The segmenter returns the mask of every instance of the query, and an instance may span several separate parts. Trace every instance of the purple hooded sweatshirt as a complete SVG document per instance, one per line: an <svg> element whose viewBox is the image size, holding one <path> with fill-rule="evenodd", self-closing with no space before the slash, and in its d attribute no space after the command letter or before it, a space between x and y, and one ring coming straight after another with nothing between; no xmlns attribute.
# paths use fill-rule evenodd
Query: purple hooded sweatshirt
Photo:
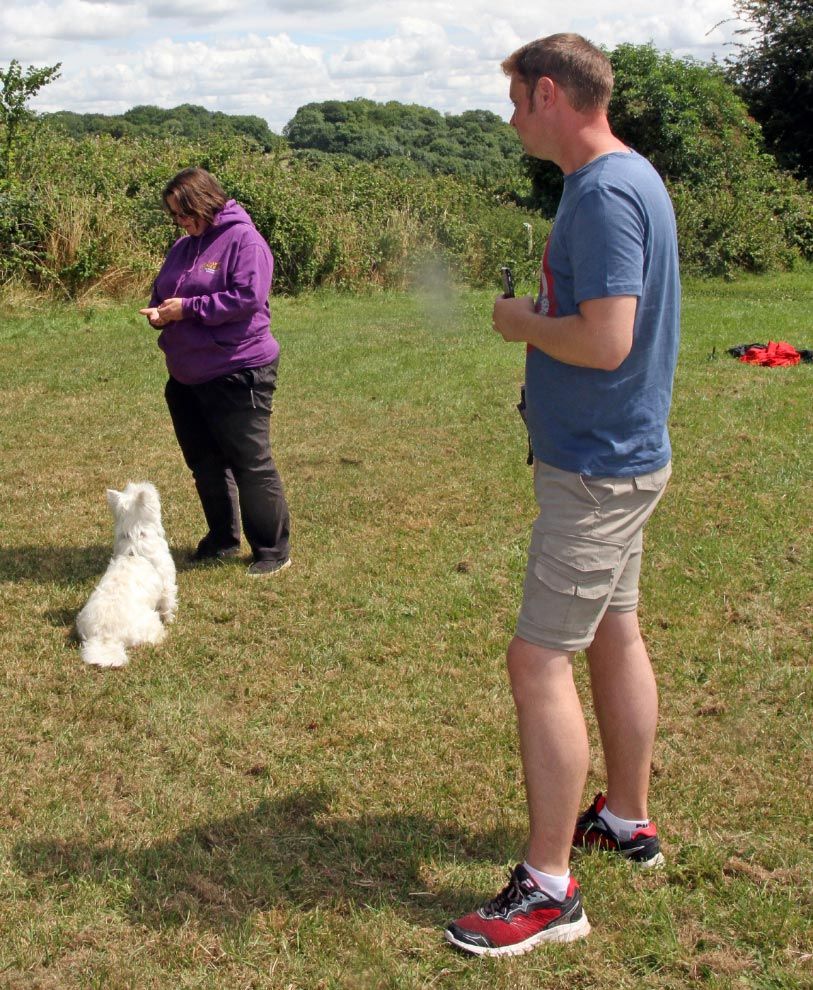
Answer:
<svg viewBox="0 0 813 990"><path fill-rule="evenodd" d="M270 310L268 302L273 272L273 256L267 244L244 209L233 200L229 200L215 217L211 225L199 236L183 236L172 246L154 283L150 306L156 306L168 298L183 298L183 319L166 325L158 339L158 345L164 351L169 374L184 385L200 384L245 368L260 367L273 361L279 355L279 345L270 332Z"/></svg>

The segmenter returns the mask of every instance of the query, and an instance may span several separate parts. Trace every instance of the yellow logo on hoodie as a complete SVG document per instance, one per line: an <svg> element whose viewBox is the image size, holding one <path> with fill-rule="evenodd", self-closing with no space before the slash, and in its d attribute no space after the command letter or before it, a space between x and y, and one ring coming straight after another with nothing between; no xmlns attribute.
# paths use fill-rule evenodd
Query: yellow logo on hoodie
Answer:
<svg viewBox="0 0 813 990"><path fill-rule="evenodd" d="M209 272L213 272L217 271L220 267L220 261L210 261L202 264L202 270Z"/></svg>

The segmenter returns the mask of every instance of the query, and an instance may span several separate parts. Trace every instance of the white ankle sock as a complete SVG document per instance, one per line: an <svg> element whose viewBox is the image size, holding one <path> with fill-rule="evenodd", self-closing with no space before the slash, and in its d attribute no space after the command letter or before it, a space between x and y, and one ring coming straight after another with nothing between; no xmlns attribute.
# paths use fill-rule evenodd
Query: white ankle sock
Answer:
<svg viewBox="0 0 813 990"><path fill-rule="evenodd" d="M629 820L621 818L612 813L606 805L598 812L599 817L606 823L619 839L626 840L630 840L635 832L650 825L649 819L643 820Z"/></svg>
<svg viewBox="0 0 813 990"><path fill-rule="evenodd" d="M537 885L547 894L551 897L557 900L566 900L570 876L569 870L562 876L548 874L538 870L531 866L526 860L523 865Z"/></svg>

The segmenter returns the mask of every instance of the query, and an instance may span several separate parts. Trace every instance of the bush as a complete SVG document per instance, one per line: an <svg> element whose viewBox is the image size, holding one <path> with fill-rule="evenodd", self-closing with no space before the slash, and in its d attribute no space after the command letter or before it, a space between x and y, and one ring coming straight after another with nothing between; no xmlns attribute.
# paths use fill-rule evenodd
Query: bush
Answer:
<svg viewBox="0 0 813 990"><path fill-rule="evenodd" d="M0 190L0 281L8 281L21 277L35 276L41 266L38 250L44 241L45 235L42 212L35 196L25 191L8 187Z"/></svg>
<svg viewBox="0 0 813 990"><path fill-rule="evenodd" d="M18 155L18 180L7 184L0 200L0 229L9 232L2 275L4 280L22 277L34 287L72 298L98 286L114 293L143 290L155 265L155 234L146 240L144 230L160 231L161 251L170 243L169 232L161 212L155 181L150 181L149 170L141 165L134 146L126 151L111 138L92 138L76 142L42 128ZM153 165L156 159L148 153L145 160Z"/></svg>
<svg viewBox="0 0 813 990"><path fill-rule="evenodd" d="M650 159L668 184L675 204L683 269L688 273L731 276L740 271L762 272L789 267L800 254L813 258L813 240L810 235L811 203L807 189L779 169L774 159L765 153L761 132L720 67L657 52L652 46L621 45L611 53L616 83L610 114L615 131L623 140Z"/></svg>
<svg viewBox="0 0 813 990"><path fill-rule="evenodd" d="M720 276L731 278L741 271L760 273L791 267L800 256L813 257L813 199L802 185L788 175L777 171L770 156L761 155L751 158L746 156L731 161L727 170L708 177L703 183L668 182L676 213L682 269L687 274Z"/></svg>
<svg viewBox="0 0 813 990"><path fill-rule="evenodd" d="M327 284L349 289L370 283L390 287L404 286L428 258L440 257L458 279L473 284L495 284L500 265L512 260L524 273L534 270L538 261L528 256L525 223L534 227L540 240L548 225L537 217L505 205L472 184L449 176L401 175L400 170L339 158L331 160L272 159L266 155L262 160L232 159L221 175L227 187L248 210L274 250L276 259L276 285L281 291L294 292Z"/></svg>
<svg viewBox="0 0 813 990"><path fill-rule="evenodd" d="M175 141L115 139L108 135L75 139L44 128L20 154L20 182L0 198L0 280L23 279L36 286L71 298L99 288L111 293L145 292L176 234L161 206L160 193L167 180L183 167L197 163L214 172L228 193L245 206L275 253L275 291L293 293L323 285L354 289L366 285L403 287L427 259L438 259L462 282L497 285L500 265L513 261L520 277L532 274L538 260L528 254L528 226L539 245L548 225L538 217L506 204L473 183L452 177L410 173L395 162L391 168L339 158L301 159L283 151L265 155L239 141L226 139L202 146Z"/></svg>

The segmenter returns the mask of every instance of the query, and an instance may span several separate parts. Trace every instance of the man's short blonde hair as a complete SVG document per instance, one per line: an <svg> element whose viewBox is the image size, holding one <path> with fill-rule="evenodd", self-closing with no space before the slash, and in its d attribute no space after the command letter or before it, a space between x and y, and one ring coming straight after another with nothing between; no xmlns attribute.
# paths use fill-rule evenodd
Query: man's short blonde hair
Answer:
<svg viewBox="0 0 813 990"><path fill-rule="evenodd" d="M502 68L506 75L519 77L527 86L531 100L540 77L548 77L565 90L573 108L580 112L607 111L612 93L614 80L610 61L603 52L580 35L573 33L559 33L528 43L517 50L502 62Z"/></svg>

